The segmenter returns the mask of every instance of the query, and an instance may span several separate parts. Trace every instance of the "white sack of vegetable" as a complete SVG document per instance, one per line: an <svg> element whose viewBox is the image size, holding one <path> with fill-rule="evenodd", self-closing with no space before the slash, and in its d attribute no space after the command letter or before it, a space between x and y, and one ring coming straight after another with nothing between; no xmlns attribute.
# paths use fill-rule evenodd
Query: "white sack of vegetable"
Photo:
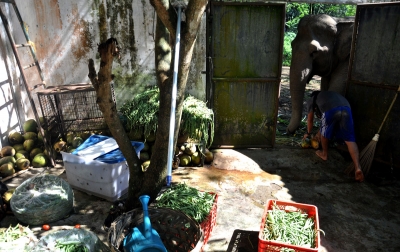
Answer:
<svg viewBox="0 0 400 252"><path fill-rule="evenodd" d="M17 251L19 252L32 251L38 241L36 237L30 229L19 224L13 227L11 225L7 228L0 228L0 252L4 252Z"/></svg>
<svg viewBox="0 0 400 252"><path fill-rule="evenodd" d="M56 221L66 217L71 211L73 207L73 191L69 184L63 179L53 175L43 175L28 179L17 187L10 202L11 209L17 219L24 224L35 225L39 225Z"/></svg>
<svg viewBox="0 0 400 252"><path fill-rule="evenodd" d="M30 252L49 251L67 251L104 252L111 252L110 248L107 247L93 232L82 229L74 228L73 229L53 231L42 237L37 244L37 246Z"/></svg>

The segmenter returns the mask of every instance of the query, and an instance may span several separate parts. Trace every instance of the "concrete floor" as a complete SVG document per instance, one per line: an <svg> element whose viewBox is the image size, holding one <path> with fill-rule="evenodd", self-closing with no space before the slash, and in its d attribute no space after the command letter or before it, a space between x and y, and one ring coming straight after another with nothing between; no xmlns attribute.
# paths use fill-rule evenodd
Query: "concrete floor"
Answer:
<svg viewBox="0 0 400 252"><path fill-rule="evenodd" d="M389 185L379 186L369 181L361 183L355 182L352 177L346 175L343 171L350 163L346 156L334 149L329 152L329 161L322 161L314 153L314 149L302 149L296 145L281 144L272 149L252 149L236 150L222 149L214 150L215 158L213 164L194 168L179 168L173 172L173 182L184 182L193 187L218 193L217 223L205 248L205 251L228 251L257 251L257 241L256 236L259 230L265 203L269 198L316 205L318 209L320 228L325 232L325 236L321 235L320 251L400 251L400 212L399 181L395 179ZM64 219L50 224L53 230L69 228L79 222L84 229L94 231L103 242L108 243L107 235L102 227L111 203L94 196L74 190L74 203L75 213ZM242 245L230 246L234 233L246 232L250 235L248 240L253 242ZM6 182L9 187L15 187L28 177L42 170L32 170ZM14 216L9 215L0 222L0 227L7 227L18 222ZM54 173L67 180L63 166L45 172ZM38 225L30 227L39 238L48 232L44 231Z"/></svg>

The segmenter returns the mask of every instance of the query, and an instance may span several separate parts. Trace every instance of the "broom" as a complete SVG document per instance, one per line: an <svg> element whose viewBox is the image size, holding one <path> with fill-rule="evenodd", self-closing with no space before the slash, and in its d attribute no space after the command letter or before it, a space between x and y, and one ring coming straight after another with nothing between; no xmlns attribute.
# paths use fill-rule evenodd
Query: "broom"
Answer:
<svg viewBox="0 0 400 252"><path fill-rule="evenodd" d="M382 122L378 131L372 139L370 143L361 151L360 156L360 164L365 177L368 175L371 166L374 158L375 148L376 150L376 145L379 139L379 135L384 123L386 120L394 104L398 94L399 91L400 93L400 85L387 112ZM345 172L348 174L355 171L355 166L353 161L348 167Z"/></svg>

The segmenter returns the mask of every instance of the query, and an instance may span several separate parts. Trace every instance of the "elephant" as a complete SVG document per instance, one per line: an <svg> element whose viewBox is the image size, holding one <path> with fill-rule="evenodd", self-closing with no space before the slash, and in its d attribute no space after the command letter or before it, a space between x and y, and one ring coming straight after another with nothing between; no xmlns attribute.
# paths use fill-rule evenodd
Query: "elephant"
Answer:
<svg viewBox="0 0 400 252"><path fill-rule="evenodd" d="M343 95L345 94L350 54L353 32L354 18L337 18L324 14L317 15L309 15L302 18L298 25L298 31L296 36L292 43L292 56L290 70L290 90L292 109L290 121L287 127L287 133L292 134L297 130L300 124L302 117L305 88L314 75L321 76L321 82L320 89L338 92Z"/></svg>

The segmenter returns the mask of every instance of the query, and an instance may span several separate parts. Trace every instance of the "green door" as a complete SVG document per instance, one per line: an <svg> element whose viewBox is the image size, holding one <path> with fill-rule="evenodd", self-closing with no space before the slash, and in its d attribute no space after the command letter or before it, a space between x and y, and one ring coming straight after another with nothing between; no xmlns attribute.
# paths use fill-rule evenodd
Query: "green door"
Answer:
<svg viewBox="0 0 400 252"><path fill-rule="evenodd" d="M207 97L215 116L215 131L213 147L224 148L274 147L278 105L282 60L282 51L284 31L285 11L285 4L243 3L233 3L211 2L207 30L207 54L208 58L207 65Z"/></svg>

